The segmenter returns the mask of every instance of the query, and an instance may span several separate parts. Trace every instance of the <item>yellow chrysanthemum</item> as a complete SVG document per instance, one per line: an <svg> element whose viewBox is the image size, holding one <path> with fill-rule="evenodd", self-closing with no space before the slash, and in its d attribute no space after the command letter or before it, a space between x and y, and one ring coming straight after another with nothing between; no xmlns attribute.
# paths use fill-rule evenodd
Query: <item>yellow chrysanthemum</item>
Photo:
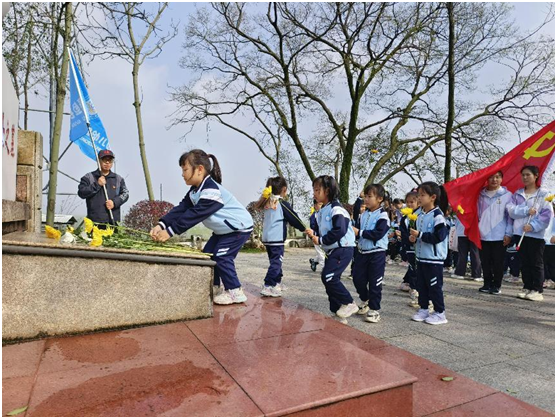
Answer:
<svg viewBox="0 0 557 419"><path fill-rule="evenodd" d="M409 220L412 221L416 221L418 217L418 215L416 214L409 214L408 217Z"/></svg>
<svg viewBox="0 0 557 419"><path fill-rule="evenodd" d="M464 210L461 205L459 205L457 206L457 210L460 214L464 214L465 211Z"/></svg>
<svg viewBox="0 0 557 419"><path fill-rule="evenodd" d="M264 189L262 193L262 197L266 199L270 198L270 197L272 194L272 187L270 186Z"/></svg>
<svg viewBox="0 0 557 419"><path fill-rule="evenodd" d="M370 151L374 154L380 153L379 152L379 150L375 149L373 149Z"/></svg>
<svg viewBox="0 0 557 419"><path fill-rule="evenodd" d="M544 199L548 202L553 202L554 198L555 198L555 194L551 194L553 195L549 195Z"/></svg>
<svg viewBox="0 0 557 419"><path fill-rule="evenodd" d="M45 225L45 232L47 237L49 238L53 238L57 240L59 240L61 236L61 232L58 230L52 227L47 225L46 227Z"/></svg>
<svg viewBox="0 0 557 419"><path fill-rule="evenodd" d="M93 229L94 225L93 221L85 217L84 220L85 231L90 234Z"/></svg>
<svg viewBox="0 0 557 419"><path fill-rule="evenodd" d="M102 237L109 237L113 235L115 229L108 227L105 229L99 229L96 227L94 227L93 232L93 236L96 234L100 235Z"/></svg>
<svg viewBox="0 0 557 419"><path fill-rule="evenodd" d="M96 247L101 246L103 242L102 237L100 234L96 234L98 235L94 235L92 241L90 242L90 246Z"/></svg>
<svg viewBox="0 0 557 419"><path fill-rule="evenodd" d="M413 209L409 208L405 208L401 209L401 211L402 215L407 216L408 216L413 213Z"/></svg>

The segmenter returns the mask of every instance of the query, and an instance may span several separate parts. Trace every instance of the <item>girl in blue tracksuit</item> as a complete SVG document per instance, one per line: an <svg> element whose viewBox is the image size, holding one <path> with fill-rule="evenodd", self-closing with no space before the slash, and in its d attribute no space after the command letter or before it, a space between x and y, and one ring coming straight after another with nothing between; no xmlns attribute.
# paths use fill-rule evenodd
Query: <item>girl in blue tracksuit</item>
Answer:
<svg viewBox="0 0 557 419"><path fill-rule="evenodd" d="M418 216L416 229L409 228L410 242L416 243L417 285L419 295L418 300L420 308L412 319L416 321L436 325L447 323L442 287L443 283L443 266L447 253L448 230L444 216L448 206L447 194L443 187L433 182L424 182L418 188L418 198L422 211ZM429 300L433 301L434 312L430 315L428 309Z"/></svg>
<svg viewBox="0 0 557 419"><path fill-rule="evenodd" d="M266 187L271 187L271 196L268 198L263 198L257 203L256 207L264 210L264 215L262 241L266 248L269 259L270 265L264 280L264 284L260 292L262 296L273 297L280 297L282 293L281 280L283 275L282 270L282 265L284 253L284 244L287 234L287 225L288 223L299 230L304 232L306 228L302 223L298 216L289 204L283 200L287 192L287 182L282 176L267 179Z"/></svg>
<svg viewBox="0 0 557 419"><path fill-rule="evenodd" d="M253 229L253 221L251 216L244 206L240 204L232 194L220 185L222 178L219 165L216 157L201 150L196 149L185 153L179 158L179 164L182 169L182 175L187 185L192 186L183 200L160 219L159 224L152 229L150 233L154 240L163 242L175 235L181 234L201 222L208 228L212 230L213 234L204 248L204 252L213 254L211 258L217 263L214 272L214 304L221 304L243 303L248 299L243 292L234 265L234 260L242 246L248 239ZM221 278L224 285L224 292L220 292L220 282Z"/></svg>
<svg viewBox="0 0 557 419"><path fill-rule="evenodd" d="M357 249L354 262L353 281L361 302L359 306L358 314L366 314L366 321L376 323L380 321L380 305L382 294L382 286L385 270L386 256L388 245L389 219L388 212L381 206L387 194L382 185L378 184L370 184L364 188L364 201L366 209L361 215L354 229L354 233L357 238Z"/></svg>
<svg viewBox="0 0 557 419"><path fill-rule="evenodd" d="M403 286L404 283L408 284L411 301L409 305L415 308L419 307L418 302L418 295L416 283L416 270L415 247L414 243L410 243L409 236L410 221L407 216L403 216L400 225L402 243L405 249L408 265L407 271L403 279ZM406 207L412 209L414 214L418 214L422 211L418 206L418 192L414 190L408 193L407 192L405 199Z"/></svg>
<svg viewBox="0 0 557 419"><path fill-rule="evenodd" d="M324 205L317 214L317 230L307 229L306 232L315 244L321 245L326 254L326 259L321 278L329 298L330 310L343 320L358 312L358 308L349 292L341 281L341 275L352 259L355 243L355 237L354 232L350 225L350 216L338 200L339 190L337 183L332 176L318 176L313 182L314 198Z"/></svg>

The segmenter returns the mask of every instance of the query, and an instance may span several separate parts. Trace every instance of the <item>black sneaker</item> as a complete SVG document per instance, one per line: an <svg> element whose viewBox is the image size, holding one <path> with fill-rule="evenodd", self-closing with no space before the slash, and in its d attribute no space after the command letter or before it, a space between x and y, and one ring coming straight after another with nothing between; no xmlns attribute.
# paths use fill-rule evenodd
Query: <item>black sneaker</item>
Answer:
<svg viewBox="0 0 557 419"><path fill-rule="evenodd" d="M482 286L479 290L479 292L488 293L490 293L490 288L485 286Z"/></svg>
<svg viewBox="0 0 557 419"><path fill-rule="evenodd" d="M309 261L310 261L310 264L312 271L316 272L314 271L316 271L317 263L312 257Z"/></svg>
<svg viewBox="0 0 557 419"><path fill-rule="evenodd" d="M489 291L490 294L499 295L501 294L501 292L500 288L491 288Z"/></svg>

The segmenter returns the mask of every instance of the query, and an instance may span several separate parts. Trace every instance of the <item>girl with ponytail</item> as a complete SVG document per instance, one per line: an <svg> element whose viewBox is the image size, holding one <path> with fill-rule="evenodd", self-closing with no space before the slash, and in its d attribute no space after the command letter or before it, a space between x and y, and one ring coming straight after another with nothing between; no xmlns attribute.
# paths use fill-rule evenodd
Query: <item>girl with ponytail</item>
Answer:
<svg viewBox="0 0 557 419"><path fill-rule="evenodd" d="M447 323L442 286L443 282L443 266L448 252L448 230L444 216L448 206L448 198L444 188L434 182L425 182L418 186L418 202L422 210L417 219L416 228L409 228L409 241L416 244L415 252L417 271L417 278L416 283L418 294L418 301L420 308L417 313L411 319L418 322L425 322L429 324L436 325ZM435 311L430 314L428 308L430 299L433 303Z"/></svg>
<svg viewBox="0 0 557 419"><path fill-rule="evenodd" d="M181 203L168 212L150 232L152 238L157 241L163 242L175 235L180 235L201 222L214 232L203 251L212 254L211 259L215 261L213 296L215 304L230 304L246 302L247 298L243 292L234 265L234 260L239 251L250 236L253 229L253 221L248 211L234 196L221 185L222 176L219 164L215 156L198 149L194 149L183 154L179 159L179 164L182 169L182 176L186 184L191 187ZM224 286L224 292L220 286L221 278Z"/></svg>

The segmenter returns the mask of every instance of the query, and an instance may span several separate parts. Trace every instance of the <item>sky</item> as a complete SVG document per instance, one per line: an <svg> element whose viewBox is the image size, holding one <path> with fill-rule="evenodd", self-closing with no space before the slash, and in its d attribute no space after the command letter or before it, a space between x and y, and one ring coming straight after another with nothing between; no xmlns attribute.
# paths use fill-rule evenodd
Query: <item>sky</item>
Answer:
<svg viewBox="0 0 557 419"><path fill-rule="evenodd" d="M181 46L185 39L184 27L195 8L205 6L197 3L171 3L161 23L166 26L170 19L181 21L179 35L164 46L162 54L154 60L147 60L141 67L139 77L141 87L143 123L150 172L156 199L160 199L160 189L162 184L162 199L175 204L179 203L189 188L182 179L178 159L181 154L191 148L200 148L217 156L223 173L223 186L233 193L244 205L257 199L270 173L270 166L252 142L224 127L214 124L199 124L187 136L185 141L181 138L187 131L187 126L170 127L170 115L175 109L175 105L168 100L170 87L185 84L192 76L177 63L183 54ZM107 132L112 149L116 156L115 171L124 177L130 191L130 198L123 208L124 213L136 202L148 198L139 152L136 120L133 104L133 90L130 64L120 59L102 60L96 59L85 68L85 76L91 98ZM59 169L77 179L96 168L96 163L82 154L77 146L72 145L60 162ZM514 3L515 9L514 13L517 23L525 29L533 28L543 20L548 3ZM30 112L29 128L43 134L44 156L49 157L48 135L49 127L47 114ZM77 197L57 196L57 211L82 215L86 214L85 202ZM58 176L58 193L76 193L78 184L62 175ZM61 151L69 144L69 115L64 119L61 143ZM32 97L30 108L48 109L47 98ZM517 137L502 145L509 150L519 142ZM554 28L551 24L545 32L554 36ZM48 180L48 171L43 171L43 186ZM43 200L43 211L46 212L46 195ZM66 101L66 112L70 109ZM525 132L522 139L529 137ZM486 74L486 82L491 78Z"/></svg>

